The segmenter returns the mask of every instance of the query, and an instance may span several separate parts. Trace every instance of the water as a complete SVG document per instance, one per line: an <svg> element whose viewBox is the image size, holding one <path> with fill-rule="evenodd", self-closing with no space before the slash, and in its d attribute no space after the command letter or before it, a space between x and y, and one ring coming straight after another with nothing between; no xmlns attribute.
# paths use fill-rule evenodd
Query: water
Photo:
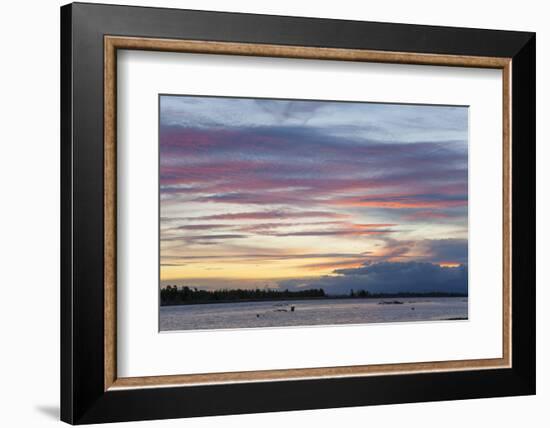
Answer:
<svg viewBox="0 0 550 428"><path fill-rule="evenodd" d="M245 302L165 306L160 308L160 331L207 329L230 329L241 328L353 324L422 321L444 320L455 318L464 319L468 317L468 307L467 298L457 297L453 298L391 298L369 299L334 299ZM380 304L380 302L394 302L395 300L403 304ZM296 307L292 313L291 306Z"/></svg>

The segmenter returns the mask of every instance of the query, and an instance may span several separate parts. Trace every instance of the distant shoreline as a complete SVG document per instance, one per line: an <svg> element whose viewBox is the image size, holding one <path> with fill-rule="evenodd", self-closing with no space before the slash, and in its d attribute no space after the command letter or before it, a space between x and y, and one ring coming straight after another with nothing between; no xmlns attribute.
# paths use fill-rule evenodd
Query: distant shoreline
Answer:
<svg viewBox="0 0 550 428"><path fill-rule="evenodd" d="M338 299L345 300L385 299L402 298L467 298L468 294L456 293L446 293L435 292L431 293L381 293L375 294L371 293L367 296L332 295L328 295L316 297L292 296L282 297L229 299L211 300L195 300L164 302L161 300L160 307L173 306L199 305L210 304L238 303L255 302L278 302L282 301L313 300L334 300Z"/></svg>

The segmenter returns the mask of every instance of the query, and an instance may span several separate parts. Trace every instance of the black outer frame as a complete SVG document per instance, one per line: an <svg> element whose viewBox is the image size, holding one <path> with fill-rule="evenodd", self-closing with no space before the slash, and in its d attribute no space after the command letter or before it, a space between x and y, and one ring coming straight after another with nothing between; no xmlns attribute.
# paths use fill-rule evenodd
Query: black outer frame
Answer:
<svg viewBox="0 0 550 428"><path fill-rule="evenodd" d="M74 3L61 7L61 420L77 424L355 406L535 394L535 33L365 22L153 8ZM111 35L346 48L441 54L507 57L512 59L512 364L510 369L481 370L343 378L104 391L103 190L103 35Z"/></svg>

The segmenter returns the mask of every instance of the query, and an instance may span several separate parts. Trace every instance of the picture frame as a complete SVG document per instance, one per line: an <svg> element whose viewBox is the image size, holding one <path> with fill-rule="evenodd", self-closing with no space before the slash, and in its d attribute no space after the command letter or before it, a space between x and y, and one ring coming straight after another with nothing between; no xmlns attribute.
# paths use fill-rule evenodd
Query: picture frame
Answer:
<svg viewBox="0 0 550 428"><path fill-rule="evenodd" d="M199 11L74 3L61 7L61 420L77 424L369 405L535 394L535 33L518 32ZM503 265L502 308L502 357L485 359L277 369L133 377L119 377L117 371L117 266L117 52L121 50L357 62L498 69L502 71L502 159L486 159L487 165L502 165L503 201L503 253L494 255Z"/></svg>

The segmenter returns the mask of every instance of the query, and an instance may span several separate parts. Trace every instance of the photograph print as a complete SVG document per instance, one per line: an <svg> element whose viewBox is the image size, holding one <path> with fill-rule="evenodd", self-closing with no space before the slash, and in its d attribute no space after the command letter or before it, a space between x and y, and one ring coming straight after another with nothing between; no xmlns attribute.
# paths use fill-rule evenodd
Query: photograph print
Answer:
<svg viewBox="0 0 550 428"><path fill-rule="evenodd" d="M468 106L455 106L312 100L271 99L161 94L159 98L159 200L160 278L159 291L160 331L205 330L407 322L459 322L468 319Z"/></svg>

